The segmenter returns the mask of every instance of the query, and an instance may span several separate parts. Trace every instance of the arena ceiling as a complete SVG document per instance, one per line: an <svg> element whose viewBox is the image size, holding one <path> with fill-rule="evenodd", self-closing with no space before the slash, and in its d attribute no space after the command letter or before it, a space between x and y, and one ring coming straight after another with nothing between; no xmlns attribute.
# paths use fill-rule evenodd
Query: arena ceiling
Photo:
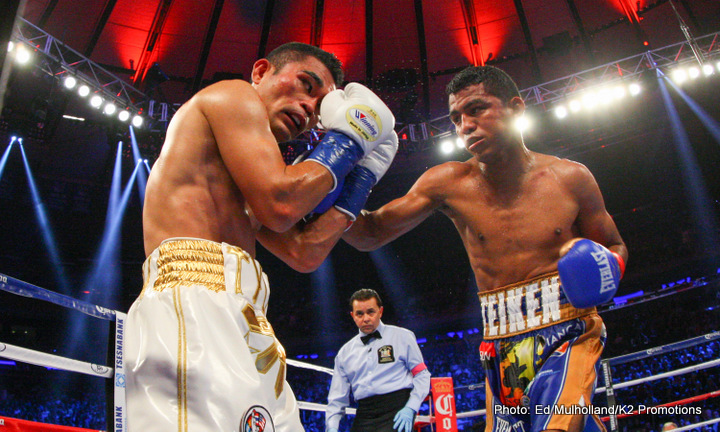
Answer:
<svg viewBox="0 0 720 432"><path fill-rule="evenodd" d="M147 100L138 101L147 110L149 100L174 105L184 103L195 91L223 78L247 78L254 61L284 42L297 41L314 44L335 53L345 66L347 80L364 82L381 94L402 124L428 122L448 112L444 87L454 73L469 65L491 64L510 72L522 90L645 52L687 41L679 23L681 18L695 38L720 32L720 2L714 0L553 0L212 0L26 0L19 16L139 90ZM673 92L673 97L693 154L697 178L686 169L688 155L672 144L674 133L658 88L635 100L601 113L563 123L547 122L525 138L529 148L579 161L591 169L603 191L607 206L629 247L631 257L621 294L649 288L645 275L652 275L652 282L699 276L717 270L718 250L710 248L720 235L712 226L720 226L720 147L704 122ZM136 193L130 196L122 225L122 244L118 263L108 270L114 282L85 289L87 277L97 265L96 254L106 229L108 198L118 140L124 141L123 182L128 180L135 164L126 127L108 126L112 121L80 123L62 118L62 114L90 115L85 102L68 94L47 74L16 68L10 80L0 123L0 138L25 132L25 150L58 244L59 254L72 287L64 293L106 306L125 310L141 289L142 237L141 200ZM416 329L431 321L457 328L459 319L473 326L479 309L464 249L449 219L435 214L417 228L374 254L360 253L340 242L327 262L333 291L316 290L319 274L300 275L260 248L258 256L274 287L269 315L279 335L316 335L324 330L311 327L313 314L326 314L327 325L343 335L353 331L351 322L334 319L345 314L345 299L358 287L386 288L388 321ZM62 291L43 242L43 228L36 220L37 200L30 195L22 157L13 149L0 179L0 272L51 289ZM427 167L447 160L430 150L402 147L392 167L372 193L367 208L375 208L404 193ZM720 121L719 72L704 84L686 88L687 93L716 123ZM136 131L138 144L151 166L164 138L160 129ZM393 281L378 271L378 261L399 268ZM710 38L709 48L717 51L720 40ZM706 207L695 205L699 195ZM0 151L6 150L6 140L0 142ZM707 189L693 190L701 182Z"/></svg>
<svg viewBox="0 0 720 432"><path fill-rule="evenodd" d="M336 54L344 64L348 81L359 81L386 92L395 109L415 112L422 117L445 113L444 86L453 74L467 65L494 64L510 72L521 88L536 85L633 54L685 40L678 19L669 0L257 0L250 1L234 0L26 0L22 17L156 99L181 104L197 90L218 79L233 77L247 78L254 61L282 43L295 40L316 45ZM720 29L720 3L714 0L674 0L674 7L696 37ZM157 77L147 73L155 63L170 80L157 87Z"/></svg>

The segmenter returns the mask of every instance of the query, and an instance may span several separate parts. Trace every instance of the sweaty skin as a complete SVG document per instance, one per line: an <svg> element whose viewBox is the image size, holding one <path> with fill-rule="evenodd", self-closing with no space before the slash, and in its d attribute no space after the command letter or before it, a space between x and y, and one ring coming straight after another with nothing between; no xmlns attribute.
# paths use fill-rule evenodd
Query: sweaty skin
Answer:
<svg viewBox="0 0 720 432"><path fill-rule="evenodd" d="M144 241L146 254L150 254L163 240L173 237L194 237L237 245L254 257L256 236L262 225L270 240L273 231L286 232L325 196L334 182L328 170L318 164L310 162L286 167L277 143L289 140L317 124L320 102L324 96L335 88L331 72L318 60L309 56L302 61L288 63L278 71L265 59L255 62L251 83L238 80L219 82L200 91L177 111L170 123L163 149L149 176L143 213ZM328 216L344 227L346 220L338 211ZM289 252L272 250L282 255Z"/></svg>
<svg viewBox="0 0 720 432"><path fill-rule="evenodd" d="M449 97L450 117L472 158L463 162L448 162L429 169L419 178L407 194L372 212L364 211L343 239L360 250L373 250L391 241L415 227L438 209L452 220L463 242L480 291L491 290L556 270L561 246L573 238L582 237L596 241L627 259L627 250L612 219L606 210L600 190L590 171L581 164L528 150L512 123L524 110L524 103L518 96L506 103L484 91L483 84L474 84Z"/></svg>

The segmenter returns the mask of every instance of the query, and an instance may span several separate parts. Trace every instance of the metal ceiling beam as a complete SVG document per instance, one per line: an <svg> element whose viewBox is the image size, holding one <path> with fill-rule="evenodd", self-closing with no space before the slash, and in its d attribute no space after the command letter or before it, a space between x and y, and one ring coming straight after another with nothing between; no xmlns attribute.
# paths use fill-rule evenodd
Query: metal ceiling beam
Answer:
<svg viewBox="0 0 720 432"><path fill-rule="evenodd" d="M423 115L426 119L429 115L430 99L430 88L429 81L428 60L425 33L424 19L422 5L422 0L415 0L414 5L418 35L418 41L420 58L421 76L423 91Z"/></svg>
<svg viewBox="0 0 720 432"><path fill-rule="evenodd" d="M686 41L649 51L602 65L531 87L519 91L527 107L540 106L544 111L553 108L554 104L580 95L586 90L604 86L637 81L641 76L649 71L659 70L666 75L670 75L672 69L680 65L698 64L690 44ZM703 53L704 58L716 66L720 59L720 32L716 32L694 39L698 47ZM454 128L447 114L427 122L433 131L437 131L433 138L440 138L452 135ZM432 140L428 140L427 144L418 150L422 150L433 145ZM405 125L398 133L409 128L414 125Z"/></svg>
<svg viewBox="0 0 720 432"><path fill-rule="evenodd" d="M365 57L366 61L366 74L365 81L368 86L373 86L373 45L374 41L373 36L373 0L365 0L365 37L366 41L365 45L366 49Z"/></svg>
<svg viewBox="0 0 720 432"><path fill-rule="evenodd" d="M536 82L541 82L543 78L541 74L536 50L533 42L531 33L526 14L521 0L514 0L514 3L518 16L531 59L531 63L534 80Z"/></svg>
<svg viewBox="0 0 720 432"><path fill-rule="evenodd" d="M151 56L158 39L161 35L168 14L173 0L161 0L158 6L152 25L136 68L133 83L137 85L142 82Z"/></svg>
<svg viewBox="0 0 720 432"><path fill-rule="evenodd" d="M108 0L106 3L100 18L95 28L92 36L89 41L84 53L85 57L90 57L102 33L117 2L117 0Z"/></svg>
<svg viewBox="0 0 720 432"><path fill-rule="evenodd" d="M471 57L471 62L473 66L484 65L484 61L481 44L479 43L479 39L477 31L477 23L473 0L460 0L462 10L470 46ZM480 47L481 51L480 59L478 60L475 46Z"/></svg>
<svg viewBox="0 0 720 432"><path fill-rule="evenodd" d="M126 82L53 37L23 18L18 17L13 31L12 40L25 44L30 47L35 48L36 52L45 57L36 63L41 70L49 75L57 77L70 73L96 90L107 100L113 100L137 112L148 99L146 95Z"/></svg>
<svg viewBox="0 0 720 432"><path fill-rule="evenodd" d="M324 6L324 0L316 0L315 4L315 8L312 26L311 39L310 44L314 46L319 47L321 43L322 39L323 22Z"/></svg>
<svg viewBox="0 0 720 432"><path fill-rule="evenodd" d="M44 28L46 24L53 12L59 0L50 0L45 8L41 17L38 22L38 26L41 28Z"/></svg>
<svg viewBox="0 0 720 432"><path fill-rule="evenodd" d="M267 45L269 37L270 28L271 28L273 12L274 12L275 0L267 0L264 17L263 18L263 25L261 31L261 35L256 58L258 59L266 57L267 51Z"/></svg>
<svg viewBox="0 0 720 432"><path fill-rule="evenodd" d="M574 22L577 28L587 55L590 59L592 64L595 65L596 61L594 54L592 45L588 34L584 26L583 22L576 5L575 0L566 0L572 16Z"/></svg>
<svg viewBox="0 0 720 432"><path fill-rule="evenodd" d="M197 93L200 89L205 69L214 37L220 18L224 3L224 0L216 0L210 22L205 35L202 49L191 89L191 94Z"/></svg>

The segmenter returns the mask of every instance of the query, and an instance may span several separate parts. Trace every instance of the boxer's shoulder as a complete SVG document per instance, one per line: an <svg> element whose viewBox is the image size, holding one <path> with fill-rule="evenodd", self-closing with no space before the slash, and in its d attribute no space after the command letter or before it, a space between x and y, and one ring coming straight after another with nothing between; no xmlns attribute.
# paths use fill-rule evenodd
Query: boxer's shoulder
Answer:
<svg viewBox="0 0 720 432"><path fill-rule="evenodd" d="M194 104L205 110L209 109L214 110L242 110L246 111L259 110L265 113L266 109L262 100L257 92L250 83L242 80L225 80L213 84L201 90L190 99L189 104Z"/></svg>
<svg viewBox="0 0 720 432"><path fill-rule="evenodd" d="M456 185L464 178L471 178L473 173L473 165L466 162L450 161L435 166L428 169L418 178L417 185L428 189L436 189L443 190Z"/></svg>

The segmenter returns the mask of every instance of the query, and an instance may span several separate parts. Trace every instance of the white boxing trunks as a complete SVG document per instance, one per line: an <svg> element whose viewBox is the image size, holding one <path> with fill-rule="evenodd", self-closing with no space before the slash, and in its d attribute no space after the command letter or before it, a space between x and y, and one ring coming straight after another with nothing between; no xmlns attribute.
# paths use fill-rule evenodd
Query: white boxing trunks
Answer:
<svg viewBox="0 0 720 432"><path fill-rule="evenodd" d="M147 259L143 266L144 284L142 292L129 311L126 326L126 344L128 432L193 432L270 431L291 432L303 431L295 396L285 380L286 366L285 353L266 318L269 290L268 281L259 263L238 247L199 239L170 239L162 243Z"/></svg>

